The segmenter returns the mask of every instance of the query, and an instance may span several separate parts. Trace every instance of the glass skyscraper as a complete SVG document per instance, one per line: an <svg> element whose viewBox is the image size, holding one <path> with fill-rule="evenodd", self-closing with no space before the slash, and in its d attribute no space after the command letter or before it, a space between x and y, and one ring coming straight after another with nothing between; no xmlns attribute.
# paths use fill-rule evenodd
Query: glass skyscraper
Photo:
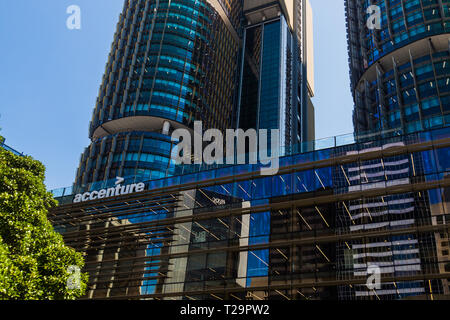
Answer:
<svg viewBox="0 0 450 320"><path fill-rule="evenodd" d="M372 135L393 136L448 126L450 122L450 39L448 22L450 18L449 5L444 1L414 0L391 0L369 1L345 0L346 10L351 84L355 105L353 117L356 138L363 142ZM353 268L354 275L363 275L371 265L380 267L382 277L419 274L429 267L428 263L437 257L432 258L428 253L441 247L439 233L434 233L421 239L420 235L408 234L367 239L365 243L356 243L350 248L354 255L347 254L344 246L340 257L344 266ZM435 201L434 194L419 193L419 197L412 192L373 198L364 203L353 201L343 214L341 222L347 225L351 232L371 231L387 226L395 229L406 229L423 219L428 219L435 214L429 204ZM400 185L413 182L412 176L427 167L428 155L415 154L408 157L393 157L378 161L362 162L358 168L348 168L347 179L366 184L361 187L368 191L383 185L383 180L388 180L386 186ZM343 299L375 296L380 299L394 299L422 295L433 285L420 280L400 282L383 282L380 288L371 291L364 285L340 288L339 293ZM367 141L367 152L385 146L374 146ZM350 193L355 187L349 186Z"/></svg>
<svg viewBox="0 0 450 320"><path fill-rule="evenodd" d="M251 128L260 129L280 129L279 145L288 147L297 145L302 142L314 140L314 121L310 121L314 116L314 108L310 100L314 95L314 84L312 24L312 13L310 8L309 1L301 0L297 1L244 1L244 12L247 23L244 28L239 115L239 127L247 129Z"/></svg>
<svg viewBox="0 0 450 320"><path fill-rule="evenodd" d="M113 184L115 177L124 177L127 182L161 178L173 175L176 168L171 156L176 144L171 139L171 131L180 128L193 129L193 121L202 121L204 130L214 128L221 130L238 128L249 129L279 129L281 133L280 145L289 146L314 139L314 109L310 100L314 93L311 12L308 1L194 0L127 0L120 18L90 126L89 135L92 142L82 155L75 182L75 188L93 190Z"/></svg>
<svg viewBox="0 0 450 320"><path fill-rule="evenodd" d="M351 85L355 103L354 118L355 133L361 134L377 131L407 133L444 126L450 124L450 57L449 53L450 39L450 2L445 0L377 0L373 1L357 0L345 0L347 23ZM378 7L381 13L380 28L376 25L376 9L368 7L373 5Z"/></svg>
<svg viewBox="0 0 450 320"><path fill-rule="evenodd" d="M239 26L242 9L242 1L170 0L126 0L119 21L91 122L89 133L92 142L82 155L75 182L75 186L92 189L117 176L121 176L129 180L156 179L172 175L174 171L174 164L171 158L173 144L169 134L176 128L193 128L193 121L202 121L205 128L234 128L233 115L238 84L238 62L240 41Z"/></svg>

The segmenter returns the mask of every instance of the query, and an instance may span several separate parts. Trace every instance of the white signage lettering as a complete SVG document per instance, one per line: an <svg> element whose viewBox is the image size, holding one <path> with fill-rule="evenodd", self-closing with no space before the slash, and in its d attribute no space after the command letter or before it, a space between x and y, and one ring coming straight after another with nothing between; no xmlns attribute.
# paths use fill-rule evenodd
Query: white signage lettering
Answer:
<svg viewBox="0 0 450 320"><path fill-rule="evenodd" d="M125 180L121 177L117 177L116 180L115 187L90 192L86 192L82 194L76 194L73 203L77 203L94 200L107 198L141 192L145 190L145 184L141 182L141 183L134 184L123 186L121 184Z"/></svg>

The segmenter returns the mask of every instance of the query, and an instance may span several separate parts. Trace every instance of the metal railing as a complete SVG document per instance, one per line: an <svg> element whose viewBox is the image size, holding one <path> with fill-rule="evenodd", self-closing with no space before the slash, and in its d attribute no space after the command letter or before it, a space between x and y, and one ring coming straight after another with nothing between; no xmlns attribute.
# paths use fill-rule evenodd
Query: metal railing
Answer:
<svg viewBox="0 0 450 320"><path fill-rule="evenodd" d="M281 147L281 158L287 159L287 158L303 154L309 154L320 151L342 148L350 150L358 149L359 144L363 145L376 142L382 144L393 142L400 140L406 142L431 141L443 136L450 137L450 127L444 127L435 129L407 134L402 135L398 130L393 130L377 133L358 136L354 134L348 134L330 137L287 147ZM157 179L152 179L137 175L123 177L126 184L131 183L155 181L161 180L161 185L166 185L162 180L169 180L176 184L176 177L191 175L201 172L206 172L222 168L237 167L241 165L183 165L177 166L176 174L165 178ZM116 179L111 179L88 184L89 186L59 188L51 191L56 198L74 195L76 191L91 190L91 191L114 186ZM232 176L234 171L239 172L239 170L229 170ZM322 160L326 155L322 154L319 156ZM281 164L286 161L281 161Z"/></svg>
<svg viewBox="0 0 450 320"><path fill-rule="evenodd" d="M0 148L3 148L4 150L9 151L16 155L20 156L24 156L24 154L16 150L1 142L0 143Z"/></svg>

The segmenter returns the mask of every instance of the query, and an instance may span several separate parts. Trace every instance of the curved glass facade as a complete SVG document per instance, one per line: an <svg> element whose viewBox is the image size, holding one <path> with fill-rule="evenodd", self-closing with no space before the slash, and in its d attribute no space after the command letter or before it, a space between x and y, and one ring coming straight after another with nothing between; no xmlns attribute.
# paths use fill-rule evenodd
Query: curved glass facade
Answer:
<svg viewBox="0 0 450 320"><path fill-rule="evenodd" d="M81 158L81 164L78 170L80 179L82 177L93 183L89 183L89 187L93 190L105 187L104 181L109 180L108 183L111 184L116 176L124 177L128 183L144 179L159 179L164 177L173 175L175 172L175 164L170 155L173 148L174 144L168 136L155 132L132 132L128 133L120 133L103 138L93 142L89 148L84 152Z"/></svg>
<svg viewBox="0 0 450 320"><path fill-rule="evenodd" d="M231 117L234 95L236 59L226 59L237 54L238 44L231 35L224 22L212 6L205 1L179 0L167 1L129 1L119 23L118 29L113 46L113 51L108 62L105 80L101 86L99 98L93 114L90 130L91 137L98 127L108 121L131 116L151 116L169 119L190 126L194 120L203 120L215 126L228 124Z"/></svg>
<svg viewBox="0 0 450 320"><path fill-rule="evenodd" d="M448 125L450 121L450 57L449 52L450 6L448 1L428 0L388 0L374 1L346 0L346 4L351 84L355 103L354 126L357 134L378 131L391 131L406 133ZM367 24L374 12L368 11L370 5L377 5L381 10L381 28L370 30Z"/></svg>
<svg viewBox="0 0 450 320"><path fill-rule="evenodd" d="M163 132L163 127L169 125L169 130L164 138L157 137L157 141L170 141L170 130L181 127L191 128L196 120L203 121L203 126L222 129L233 127L233 108L235 103L239 46L239 37L235 28L239 20L238 14L241 10L241 1L222 1L213 7L208 0L127 0L120 18L109 58L90 126L89 133L93 143L83 154L77 176L76 185L86 186L94 182L110 179L118 175L139 175L142 169L148 177L160 178L171 172L166 167L149 169L146 165L152 161L132 160L133 165L127 166L127 158L132 153L122 145L118 145L113 148L114 142L128 136L137 141L144 141L154 139L155 132ZM170 158L171 148L158 153L144 143L131 158L141 159L145 155ZM98 151L101 145L106 145L102 151ZM111 169L120 162L117 170Z"/></svg>

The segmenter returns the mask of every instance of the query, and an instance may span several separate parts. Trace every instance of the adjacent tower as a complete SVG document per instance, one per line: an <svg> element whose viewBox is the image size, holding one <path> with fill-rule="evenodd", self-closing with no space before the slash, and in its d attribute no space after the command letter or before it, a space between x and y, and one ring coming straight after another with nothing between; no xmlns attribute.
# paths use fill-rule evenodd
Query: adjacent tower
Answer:
<svg viewBox="0 0 450 320"><path fill-rule="evenodd" d="M260 0L248 0L244 2L245 21L241 73L241 85L239 105L239 127L246 129L252 128L259 129L280 129L280 146L293 146L302 142L314 140L314 108L310 99L314 96L314 67L312 25L312 11L308 0L284 0L280 1Z"/></svg>
<svg viewBox="0 0 450 320"><path fill-rule="evenodd" d="M384 137L396 136L450 125L450 12L448 2L439 0L345 0L351 85L355 106L353 117L355 134L360 144L359 153L404 146L406 141L391 141L386 145L380 145L379 141ZM411 233L400 236L394 235L373 238L368 237L362 242L354 241L339 248L343 276L367 276L371 266L379 267L382 277L396 277L430 272L433 267L432 261L439 261L438 245L440 237L438 233L418 234ZM429 191L417 194L410 192L352 201L342 209L342 213L351 219L339 218L350 232L372 231L386 229L397 230L411 227L422 221L437 224L432 215L442 215L429 209L433 193ZM413 184L417 179L429 180L421 173L430 163L426 153L418 152L409 156L384 157L380 160L362 161L356 166L342 170L349 185L348 191L369 190L383 187ZM340 299L400 299L423 295L427 292L446 287L446 282L417 281L392 282L382 281L381 287L374 291L363 285L339 287ZM367 143L365 138L373 134L377 135L378 141Z"/></svg>
<svg viewBox="0 0 450 320"><path fill-rule="evenodd" d="M437 0L376 0L367 1L357 0L345 0L347 22L351 86L355 104L353 119L356 134L360 135L377 131L407 133L448 125L450 121L450 58L449 54L450 38L450 8L447 1ZM377 11L381 14L377 22ZM380 22L379 29L376 23Z"/></svg>

